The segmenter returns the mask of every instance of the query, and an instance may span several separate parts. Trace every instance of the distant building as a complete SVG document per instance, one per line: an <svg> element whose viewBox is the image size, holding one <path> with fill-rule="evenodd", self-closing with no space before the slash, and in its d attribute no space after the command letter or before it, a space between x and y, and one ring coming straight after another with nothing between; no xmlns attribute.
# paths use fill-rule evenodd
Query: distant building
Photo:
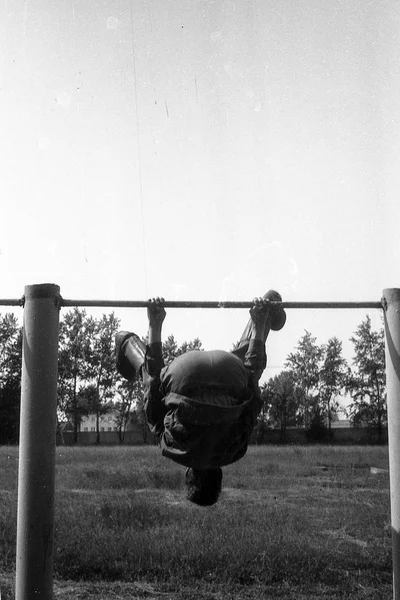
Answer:
<svg viewBox="0 0 400 600"><path fill-rule="evenodd" d="M118 431L117 412L115 411L111 411L103 415L100 415L99 420L99 432L110 431ZM79 429L80 432L96 432L96 420L97 418L95 413L82 417ZM129 430L129 426L125 429Z"/></svg>
<svg viewBox="0 0 400 600"><path fill-rule="evenodd" d="M339 428L350 428L352 425L350 419L339 419L339 420L331 422L331 427L332 429Z"/></svg>

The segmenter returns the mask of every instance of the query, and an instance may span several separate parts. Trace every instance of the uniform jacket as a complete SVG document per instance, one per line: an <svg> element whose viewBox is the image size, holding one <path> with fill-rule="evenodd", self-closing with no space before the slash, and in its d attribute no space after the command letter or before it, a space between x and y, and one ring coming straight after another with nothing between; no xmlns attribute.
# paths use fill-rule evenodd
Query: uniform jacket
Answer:
<svg viewBox="0 0 400 600"><path fill-rule="evenodd" d="M184 466L202 469L221 467L239 460L246 453L249 440L262 405L257 376L266 365L265 344L251 340L244 362L234 354L222 351L190 351L174 359L170 365L164 366L161 344L147 345L143 377L146 415L150 429L155 435L165 456Z"/></svg>

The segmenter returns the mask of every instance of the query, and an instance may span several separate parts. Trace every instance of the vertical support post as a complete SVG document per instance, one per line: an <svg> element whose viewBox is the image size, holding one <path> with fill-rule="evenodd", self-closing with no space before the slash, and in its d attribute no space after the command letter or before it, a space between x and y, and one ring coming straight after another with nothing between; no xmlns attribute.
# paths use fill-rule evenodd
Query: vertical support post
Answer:
<svg viewBox="0 0 400 600"><path fill-rule="evenodd" d="M387 394L389 461L391 509L392 544L393 580L393 600L400 600L400 289L384 289L383 294L385 329L386 382Z"/></svg>
<svg viewBox="0 0 400 600"><path fill-rule="evenodd" d="M58 330L59 322L60 286L51 284L25 286L21 394L20 442L19 451L18 498L16 564L16 600L51 600L53 596L53 542L55 455L57 408Z"/></svg>

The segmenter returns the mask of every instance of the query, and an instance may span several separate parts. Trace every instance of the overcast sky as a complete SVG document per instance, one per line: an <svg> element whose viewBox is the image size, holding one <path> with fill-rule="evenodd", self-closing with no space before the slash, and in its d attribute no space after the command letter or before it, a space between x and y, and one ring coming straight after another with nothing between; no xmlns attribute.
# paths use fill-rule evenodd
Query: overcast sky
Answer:
<svg viewBox="0 0 400 600"><path fill-rule="evenodd" d="M400 6L397 0L51 0L0 0L0 201L0 297L21 297L26 284L56 282L65 298L140 299L162 294L168 300L248 300L274 287L287 300L379 300L384 287L400 287L400 161ZM268 376L274 374L307 328L322 343L337 334L350 358L352 347L348 340L368 311L291 311L284 330L270 335ZM248 318L246 311L169 310L164 334L174 333L179 342L199 336L206 348L232 348ZM147 328L145 309L118 311L123 327L143 335ZM380 327L379 311L372 313L374 326Z"/></svg>

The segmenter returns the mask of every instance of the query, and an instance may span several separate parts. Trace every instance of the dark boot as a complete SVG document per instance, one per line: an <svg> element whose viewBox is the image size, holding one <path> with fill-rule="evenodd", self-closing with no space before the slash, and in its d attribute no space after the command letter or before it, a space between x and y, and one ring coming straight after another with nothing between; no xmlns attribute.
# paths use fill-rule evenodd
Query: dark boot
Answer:
<svg viewBox="0 0 400 600"><path fill-rule="evenodd" d="M284 310L280 307L274 307L276 306L270 308L270 314L268 319L266 323L265 334L265 340L266 340L269 330L279 331L285 325L286 319L286 314ZM265 295L264 293L263 299L269 300L273 302L281 302L282 298L279 293L273 290L269 290ZM250 340L253 327L252 319L250 318L243 333L241 337L241 342L245 340L249 341Z"/></svg>
<svg viewBox="0 0 400 600"><path fill-rule="evenodd" d="M144 363L146 349L145 345L135 333L124 331L120 331L115 338L115 350L116 366L119 373L125 378L132 381L138 376L140 375L141 368Z"/></svg>
<svg viewBox="0 0 400 600"><path fill-rule="evenodd" d="M286 312L280 307L274 307L269 308L270 313L265 326L264 337L264 341L266 341L270 330L278 331L284 327L286 320ZM244 360L246 354L249 346L249 342L252 334L253 326L252 318L250 318L241 337L241 338L236 347L232 352L242 360ZM269 290L262 298L272 301L280 302L282 299L279 293L273 290Z"/></svg>

